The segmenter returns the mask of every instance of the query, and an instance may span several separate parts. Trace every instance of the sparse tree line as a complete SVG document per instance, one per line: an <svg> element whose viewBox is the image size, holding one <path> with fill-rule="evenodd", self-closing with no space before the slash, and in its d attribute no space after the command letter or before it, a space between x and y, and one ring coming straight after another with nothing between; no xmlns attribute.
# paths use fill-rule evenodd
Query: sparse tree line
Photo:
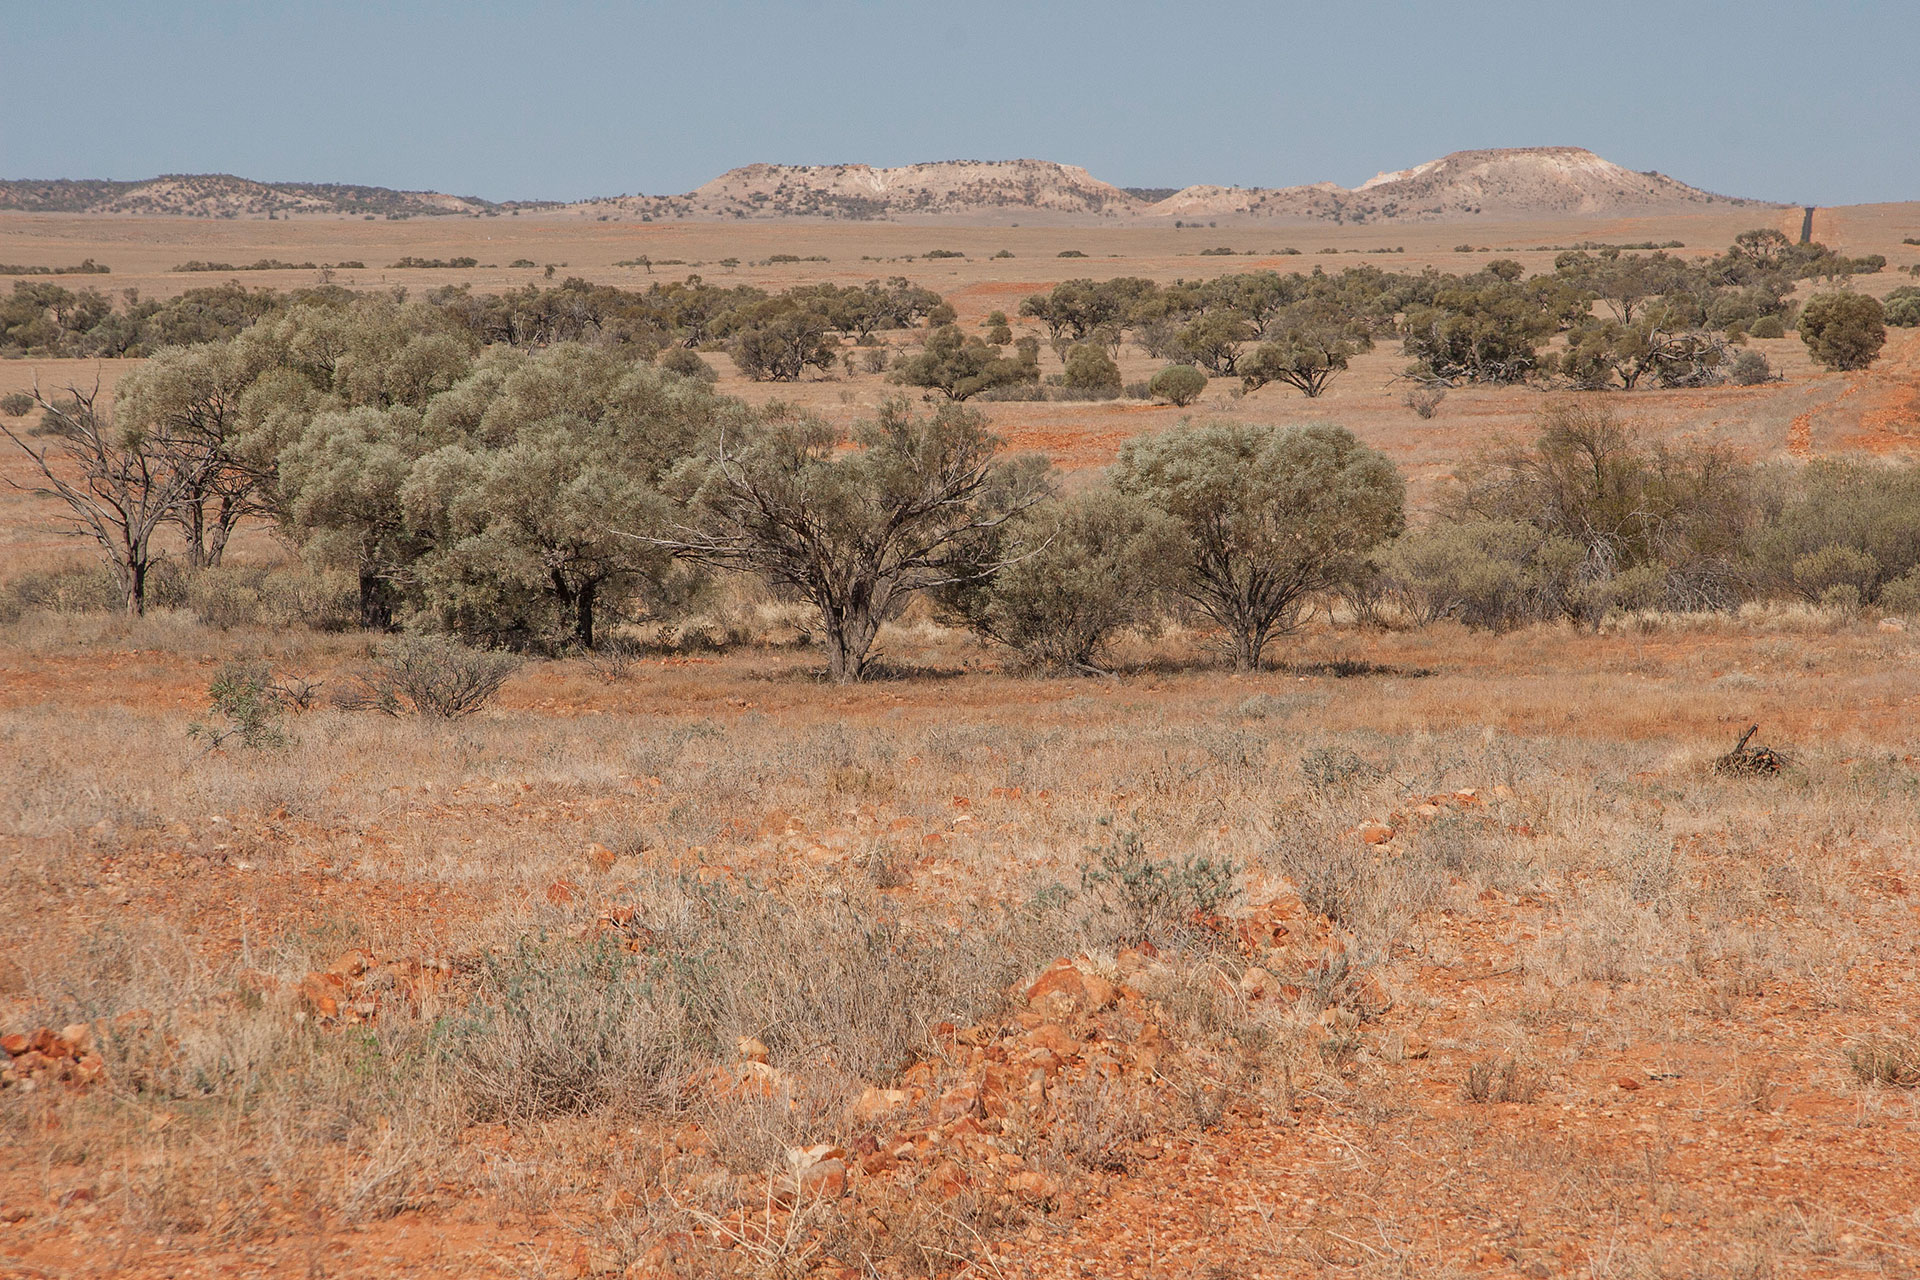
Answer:
<svg viewBox="0 0 1920 1280"><path fill-rule="evenodd" d="M794 380L810 369L828 369L839 359L842 340L874 349L878 332L951 322L954 314L939 294L898 277L859 285L811 284L772 294L751 286L718 286L695 277L636 290L569 279L554 287L527 287L499 294L476 294L467 286L443 286L419 295L440 328L478 344L536 348L574 341L653 355L670 348L727 350L744 374L757 380ZM247 288L236 282L194 289L166 301L141 298L136 290L124 290L116 299L98 290L74 290L45 281L20 281L0 303L0 355L49 357L140 357L170 347L228 339L265 320L312 307L351 308L363 295L336 284L286 291ZM388 297L402 303L411 295L397 288Z"/></svg>
<svg viewBox="0 0 1920 1280"><path fill-rule="evenodd" d="M1143 278L1069 280L1021 302L1020 314L1044 325L1063 359L1089 348L1114 353L1129 339L1147 356L1168 361L1167 379L1151 393L1184 404L1200 393L1193 373L1238 380L1246 393L1279 382L1316 398L1359 352L1396 337L1411 361L1406 376L1433 385L1531 382L1580 390L1699 386L1771 377L1762 356L1733 349L1748 336L1779 337L1796 324L1816 360L1838 370L1864 367L1879 352L1886 324L1920 324L1920 288L1896 289L1886 302L1844 291L1819 294L1802 306L1792 296L1803 279L1835 281L1884 269L1884 257L1847 258L1817 244L1796 245L1775 230L1744 232L1725 253L1703 261L1609 249L1563 251L1550 273L1527 278L1519 261L1501 258L1470 275L1398 272L1362 265L1334 274L1261 271L1162 286Z"/></svg>
<svg viewBox="0 0 1920 1280"><path fill-rule="evenodd" d="M869 669L880 628L914 597L1040 668L1098 670L1119 638L1176 618L1214 630L1239 668L1253 668L1316 607L1382 626L1448 618L1495 629L1560 618L1591 625L1613 609L1722 609L1765 596L1907 611L1920 602L1920 471L1865 463L1755 469L1714 450L1646 447L1598 401L1550 401L1537 444L1463 466L1428 522L1406 529L1403 479L1391 462L1336 425L1189 424L1131 441L1098 483L1067 494L1044 459L1003 456L977 409L951 402L926 412L898 399L848 433L785 405L754 409L671 367L682 346L651 362L636 351L566 342L533 350L481 342L443 306L366 298L296 304L224 340L165 350L123 380L111 414L87 391L44 399L38 431L6 433L41 464L43 486L102 551L127 610L142 611L163 530L178 537L188 571L217 568L241 523L264 519L314 567L351 575L359 626L449 633L483 646L550 652L598 647L610 623L669 619L690 606L714 570L747 571L808 607L834 679L859 680Z"/></svg>

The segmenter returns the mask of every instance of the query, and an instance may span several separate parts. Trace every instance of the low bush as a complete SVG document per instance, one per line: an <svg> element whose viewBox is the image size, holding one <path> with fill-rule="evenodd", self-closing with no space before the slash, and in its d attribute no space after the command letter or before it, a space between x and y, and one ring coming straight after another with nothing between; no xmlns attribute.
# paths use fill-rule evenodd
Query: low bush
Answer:
<svg viewBox="0 0 1920 1280"><path fill-rule="evenodd" d="M669 372L710 385L718 381L718 373L698 353L686 347L676 345L661 354L657 361L659 367Z"/></svg>
<svg viewBox="0 0 1920 1280"><path fill-rule="evenodd" d="M1091 847L1081 872L1081 888L1108 929L1110 945L1132 945L1148 941L1164 944L1176 940L1239 897L1242 891L1235 883L1241 869L1229 859L1215 859L1202 855L1163 859L1152 858L1137 832L1118 831L1103 845Z"/></svg>
<svg viewBox="0 0 1920 1280"><path fill-rule="evenodd" d="M1206 390L1208 379L1204 373L1190 365L1177 364L1166 367L1156 373L1147 385L1152 395L1180 407L1191 405Z"/></svg>
<svg viewBox="0 0 1920 1280"><path fill-rule="evenodd" d="M372 661L353 677L352 683L335 699L338 706L348 710L372 710L395 716L410 714L453 720L482 710L519 666L519 660L511 655L472 648L445 636L400 637L381 646Z"/></svg>
<svg viewBox="0 0 1920 1280"><path fill-rule="evenodd" d="M208 688L210 719L189 724L188 736L206 741L213 750L234 742L249 748L260 749L283 746L288 740L284 727L285 702L267 663L242 661L222 664Z"/></svg>

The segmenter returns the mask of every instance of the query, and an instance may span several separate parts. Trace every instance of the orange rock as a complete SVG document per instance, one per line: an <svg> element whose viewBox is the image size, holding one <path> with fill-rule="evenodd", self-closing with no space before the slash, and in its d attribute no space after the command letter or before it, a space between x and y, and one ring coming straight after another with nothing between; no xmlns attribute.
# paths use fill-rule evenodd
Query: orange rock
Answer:
<svg viewBox="0 0 1920 1280"><path fill-rule="evenodd" d="M1618 1088L1629 1092L1638 1090L1643 1086L1640 1080L1630 1076L1619 1076L1614 1082Z"/></svg>
<svg viewBox="0 0 1920 1280"><path fill-rule="evenodd" d="M26 1053L29 1047L29 1039L25 1034L13 1033L0 1038L0 1048L10 1055L17 1057Z"/></svg>
<svg viewBox="0 0 1920 1280"><path fill-rule="evenodd" d="M1023 1170L1010 1175L1005 1183L1008 1191L1024 1200L1036 1203L1049 1203L1058 1197L1060 1188L1057 1180L1047 1174L1034 1170Z"/></svg>
<svg viewBox="0 0 1920 1280"><path fill-rule="evenodd" d="M577 886L563 879L551 883L546 887L545 896L549 903L558 906L570 905L578 899Z"/></svg>
<svg viewBox="0 0 1920 1280"><path fill-rule="evenodd" d="M602 843L592 842L587 846L585 858L589 870L602 874L611 871L617 860L616 855Z"/></svg>
<svg viewBox="0 0 1920 1280"><path fill-rule="evenodd" d="M879 1120L906 1105L910 1100L910 1095L904 1090L879 1088L869 1085L849 1108L850 1116L858 1122L869 1123Z"/></svg>
<svg viewBox="0 0 1920 1280"><path fill-rule="evenodd" d="M352 949L340 956L325 972L330 975L336 975L344 979L357 977L367 972L373 961L363 950Z"/></svg>
<svg viewBox="0 0 1920 1280"><path fill-rule="evenodd" d="M1063 957L1041 975L1027 990L1028 1003L1038 1012L1062 1017L1075 1012L1093 1012L1111 1005L1119 994L1112 984L1096 974L1087 973Z"/></svg>
<svg viewBox="0 0 1920 1280"><path fill-rule="evenodd" d="M1043 1022L1021 1037L1022 1042L1033 1047L1048 1050L1062 1058L1071 1056L1075 1051L1076 1045L1072 1037L1057 1023Z"/></svg>
<svg viewBox="0 0 1920 1280"><path fill-rule="evenodd" d="M1383 822L1372 820L1361 823L1354 830L1353 834L1368 845L1379 845L1387 843L1394 838L1395 832L1393 827Z"/></svg>

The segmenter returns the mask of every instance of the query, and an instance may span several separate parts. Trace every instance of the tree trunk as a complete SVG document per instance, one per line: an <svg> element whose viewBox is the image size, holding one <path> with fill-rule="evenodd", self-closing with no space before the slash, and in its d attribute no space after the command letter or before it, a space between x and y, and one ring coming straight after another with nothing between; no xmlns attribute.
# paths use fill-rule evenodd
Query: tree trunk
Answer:
<svg viewBox="0 0 1920 1280"><path fill-rule="evenodd" d="M148 564L144 554L137 554L129 559L123 579L125 590L125 610L129 615L138 616L144 615L146 583Z"/></svg>
<svg viewBox="0 0 1920 1280"><path fill-rule="evenodd" d="M206 522L203 502L199 500L188 500L182 505L180 521L184 536L187 566L190 571L197 571L208 566L206 543Z"/></svg>
<svg viewBox="0 0 1920 1280"><path fill-rule="evenodd" d="M837 684L849 684L858 682L863 678L868 655L880 622L869 609L846 609L841 610L825 610L826 640L830 679Z"/></svg>
<svg viewBox="0 0 1920 1280"><path fill-rule="evenodd" d="M207 533L207 542L203 567L216 568L221 565L225 547L238 520L232 499L223 497L220 502L219 510Z"/></svg>
<svg viewBox="0 0 1920 1280"><path fill-rule="evenodd" d="M584 648L590 650L594 648L595 634L595 609L598 583L590 580L581 585L576 596L574 635L579 644Z"/></svg>
<svg viewBox="0 0 1920 1280"><path fill-rule="evenodd" d="M1236 672L1250 672L1258 669L1261 654L1266 638L1264 630L1250 624L1243 624L1234 628L1233 641L1233 654Z"/></svg>
<svg viewBox="0 0 1920 1280"><path fill-rule="evenodd" d="M371 630L390 630L393 622L392 606L387 582L375 569L363 566L359 573L359 614L361 628Z"/></svg>

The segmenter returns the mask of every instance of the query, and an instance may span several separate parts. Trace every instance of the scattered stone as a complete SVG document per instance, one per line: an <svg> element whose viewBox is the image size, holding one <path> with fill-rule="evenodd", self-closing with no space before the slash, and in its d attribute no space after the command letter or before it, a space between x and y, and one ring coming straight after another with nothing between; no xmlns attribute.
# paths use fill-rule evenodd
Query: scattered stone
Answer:
<svg viewBox="0 0 1920 1280"><path fill-rule="evenodd" d="M1378 846L1391 841L1396 833L1393 827L1384 822L1373 820L1369 820L1358 825L1354 830L1353 834L1366 844Z"/></svg>

